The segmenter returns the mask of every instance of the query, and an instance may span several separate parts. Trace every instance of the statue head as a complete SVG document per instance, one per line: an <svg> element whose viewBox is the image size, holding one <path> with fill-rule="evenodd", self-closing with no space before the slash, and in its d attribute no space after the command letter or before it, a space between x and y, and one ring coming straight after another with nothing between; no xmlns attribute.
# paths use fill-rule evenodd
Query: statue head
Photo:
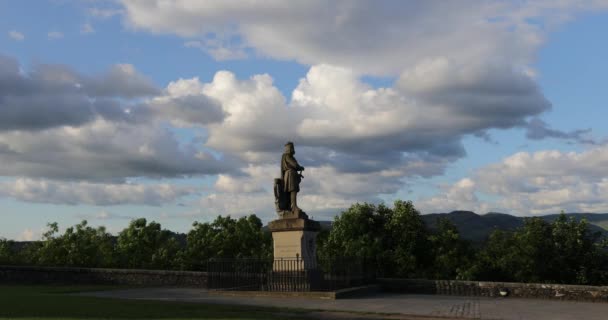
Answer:
<svg viewBox="0 0 608 320"><path fill-rule="evenodd" d="M295 154L295 150L293 142L287 142L285 145L284 153L291 154Z"/></svg>

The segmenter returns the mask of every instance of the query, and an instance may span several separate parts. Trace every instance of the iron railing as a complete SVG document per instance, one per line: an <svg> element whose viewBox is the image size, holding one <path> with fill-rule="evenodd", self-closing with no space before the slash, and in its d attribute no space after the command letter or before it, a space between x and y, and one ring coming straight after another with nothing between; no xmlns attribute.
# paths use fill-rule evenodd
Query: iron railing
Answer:
<svg viewBox="0 0 608 320"><path fill-rule="evenodd" d="M309 261L298 259L212 259L207 262L208 285L209 289L222 290L254 291L331 291L373 283L375 279L375 272L372 264L362 259L328 259Z"/></svg>

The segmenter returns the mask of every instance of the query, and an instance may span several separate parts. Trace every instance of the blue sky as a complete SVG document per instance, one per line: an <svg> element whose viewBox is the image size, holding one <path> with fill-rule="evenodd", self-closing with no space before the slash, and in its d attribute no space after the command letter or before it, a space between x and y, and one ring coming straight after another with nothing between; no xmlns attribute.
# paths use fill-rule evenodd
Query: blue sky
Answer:
<svg viewBox="0 0 608 320"><path fill-rule="evenodd" d="M353 202L391 202L396 199L412 200L423 213L468 210L530 215L567 211L608 212L603 192L608 191L607 101L608 43L602 39L608 27L608 3L572 1L558 7L542 1L492 2L461 1L458 5L432 1L422 4L379 2L375 7L365 2L334 2L330 7L318 2L268 2L266 6L245 5L236 9L227 1L158 3L151 1L0 1L0 159L6 168L0 171L1 238L36 239L49 221L58 221L63 228L84 219L118 233L132 218L144 217L161 222L165 228L186 232L194 221L209 221L219 214L242 215L255 213L266 222L274 218L273 197L270 190L284 141L295 140L298 160L307 168L300 203L310 216L328 220Z"/></svg>

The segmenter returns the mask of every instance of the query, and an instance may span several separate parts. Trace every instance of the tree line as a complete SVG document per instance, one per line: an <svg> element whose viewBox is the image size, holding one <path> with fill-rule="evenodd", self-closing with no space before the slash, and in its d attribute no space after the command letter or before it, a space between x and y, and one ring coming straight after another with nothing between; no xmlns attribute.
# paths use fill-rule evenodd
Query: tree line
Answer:
<svg viewBox="0 0 608 320"><path fill-rule="evenodd" d="M461 238L459 231L446 217L439 220L436 229L430 231L411 202L396 201L392 208L384 205L356 204L335 217L332 229L319 232L317 256L324 261L340 258L355 258L370 262L377 274L384 277L559 283L604 285L608 283L608 242L601 233L591 232L585 219L578 221L563 214L550 223L536 217L526 218L523 226L515 231L495 230L482 245L475 245ZM68 228L60 235L57 223L51 223L40 241L22 245L0 238L0 264L87 267L102 267L187 270L205 270L207 260L218 258L247 258L272 259L272 238L258 217L251 215L237 219L219 216L212 222L196 222L185 236L163 229L159 223L142 218L134 220L114 238L104 227L92 227L85 221Z"/></svg>
<svg viewBox="0 0 608 320"><path fill-rule="evenodd" d="M326 257L341 255L372 258L378 274L387 277L469 280L482 281L529 282L602 285L608 284L608 242L601 232L591 232L585 218L579 221L562 213L557 219L550 223L538 217L524 218L524 225L514 231L494 230L483 244L475 245L461 238L459 231L447 218L439 218L436 230L430 231L411 202L396 201L392 209L384 205L356 204L335 218L332 231L320 234L319 256Z"/></svg>
<svg viewBox="0 0 608 320"><path fill-rule="evenodd" d="M212 222L195 222L185 237L169 230L163 229L159 223L153 221L149 222L144 218L132 220L127 227L114 237L102 226L96 228L89 226L86 220L74 226L67 228L63 234L59 234L59 228L56 222L48 224L48 229L43 235L41 241L31 242L21 246L10 240L0 239L0 264L79 267L118 268L181 270L204 270L206 261L215 258L267 258L271 256L271 235L263 230L263 224L257 216L251 215L237 219L219 216Z"/></svg>

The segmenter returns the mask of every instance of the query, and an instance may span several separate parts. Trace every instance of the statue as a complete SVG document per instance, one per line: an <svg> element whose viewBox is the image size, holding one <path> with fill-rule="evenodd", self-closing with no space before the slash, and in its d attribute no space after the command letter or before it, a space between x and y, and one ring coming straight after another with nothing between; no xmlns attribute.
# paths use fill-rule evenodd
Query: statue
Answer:
<svg viewBox="0 0 608 320"><path fill-rule="evenodd" d="M270 279L276 274L278 279L283 279L282 273L294 271L291 269L287 269L284 264L280 263L282 259L289 259L286 261L300 261L295 264L297 270L306 271L310 270L309 280L311 289L317 283L321 283L321 279L311 278L321 275L315 270L318 270L316 259L316 235L321 230L319 222L312 220L297 206L297 194L300 189L300 183L303 178L302 173L304 167L299 164L295 158L295 150L293 142L287 142L281 161L281 176L274 179L274 186L275 204L279 219L268 222L268 229L272 232L273 242L273 256L275 260L273 264L273 271Z"/></svg>
<svg viewBox="0 0 608 320"><path fill-rule="evenodd" d="M285 149L281 159L281 178L275 179L274 191L275 195L275 204L276 210L281 218L307 218L307 215L297 206L297 194L300 190L299 185L304 176L300 173L305 169L297 161L294 156L295 150L293 142L289 142L285 145Z"/></svg>

